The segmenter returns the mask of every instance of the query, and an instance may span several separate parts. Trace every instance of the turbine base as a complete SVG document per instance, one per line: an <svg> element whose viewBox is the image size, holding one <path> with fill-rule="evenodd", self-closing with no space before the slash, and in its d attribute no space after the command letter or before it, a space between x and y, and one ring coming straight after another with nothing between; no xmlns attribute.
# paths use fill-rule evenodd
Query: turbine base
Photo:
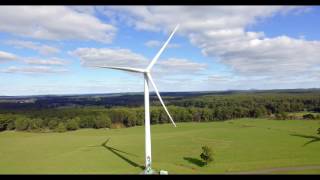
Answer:
<svg viewBox="0 0 320 180"><path fill-rule="evenodd" d="M146 168L141 174L148 175L154 175L158 173L150 167Z"/></svg>

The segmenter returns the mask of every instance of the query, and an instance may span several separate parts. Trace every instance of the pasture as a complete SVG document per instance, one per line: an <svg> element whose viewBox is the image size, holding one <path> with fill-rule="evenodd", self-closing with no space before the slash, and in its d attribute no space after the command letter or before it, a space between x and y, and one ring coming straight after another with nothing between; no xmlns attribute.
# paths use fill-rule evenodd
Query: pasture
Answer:
<svg viewBox="0 0 320 180"><path fill-rule="evenodd" d="M255 119L238 119L229 121L200 123L178 123L176 129L170 124L160 124L151 126L153 169L158 171L162 169L169 171L169 174L209 174L240 173L315 173L320 174L320 135L316 134L320 124L318 120L277 120ZM143 171L144 159L144 126L130 128L114 129L83 129L75 131L62 133L38 133L6 131L0 133L0 174L138 174ZM200 159L201 145L208 145L213 149L215 161L205 167Z"/></svg>

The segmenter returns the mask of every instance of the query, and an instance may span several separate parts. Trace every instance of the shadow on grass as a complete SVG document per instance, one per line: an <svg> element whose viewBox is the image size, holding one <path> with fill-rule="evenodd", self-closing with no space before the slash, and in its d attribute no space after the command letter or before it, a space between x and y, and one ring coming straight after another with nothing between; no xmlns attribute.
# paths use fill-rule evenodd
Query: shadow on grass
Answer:
<svg viewBox="0 0 320 180"><path fill-rule="evenodd" d="M190 163L191 163L200 167L206 166L205 165L205 163L199 159L194 158L190 157L184 157L183 159L189 162Z"/></svg>
<svg viewBox="0 0 320 180"><path fill-rule="evenodd" d="M318 136L303 135L301 134L290 134L291 136L295 136L304 138L311 139L311 140L307 142L302 146L305 146L312 143L319 141L320 141L320 137Z"/></svg>
<svg viewBox="0 0 320 180"><path fill-rule="evenodd" d="M109 138L99 146L90 146L93 147L101 147L101 146L108 150L120 158L125 161L129 164L135 167L139 167L140 169L144 170L144 166L142 166L135 162L122 155L123 154L124 154L132 156L138 157L137 155L123 151L112 147L107 145L108 141L109 143L110 138ZM122 154L120 154L121 152Z"/></svg>

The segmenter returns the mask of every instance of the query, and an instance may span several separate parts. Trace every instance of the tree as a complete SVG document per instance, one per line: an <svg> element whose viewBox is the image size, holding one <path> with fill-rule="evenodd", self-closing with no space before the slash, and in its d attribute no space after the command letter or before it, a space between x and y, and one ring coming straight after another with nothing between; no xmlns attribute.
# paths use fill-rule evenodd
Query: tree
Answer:
<svg viewBox="0 0 320 180"><path fill-rule="evenodd" d="M205 145L205 146L202 147L202 153L200 155L201 159L205 162L206 165L211 162L213 161L213 153L211 148Z"/></svg>
<svg viewBox="0 0 320 180"><path fill-rule="evenodd" d="M315 118L315 116L314 115L309 113L310 114L307 114L303 115L303 119L309 119L314 120Z"/></svg>
<svg viewBox="0 0 320 180"><path fill-rule="evenodd" d="M109 116L106 116L104 120L105 120L106 129L107 128L111 128L112 121L111 120Z"/></svg>
<svg viewBox="0 0 320 180"><path fill-rule="evenodd" d="M74 117L74 119L69 120L66 125L66 129L69 130L75 130L79 129L79 126L77 121Z"/></svg>
<svg viewBox="0 0 320 180"><path fill-rule="evenodd" d="M17 127L15 127L15 123L14 122L10 122L9 124L8 122L7 130L13 130Z"/></svg>
<svg viewBox="0 0 320 180"><path fill-rule="evenodd" d="M288 119L288 114L285 112L279 112L281 113L276 113L275 115L276 119L284 120Z"/></svg>
<svg viewBox="0 0 320 180"><path fill-rule="evenodd" d="M16 130L23 131L23 130L27 130L29 125L29 120L30 120L29 118L19 117L20 118L16 119L15 124Z"/></svg>
<svg viewBox="0 0 320 180"><path fill-rule="evenodd" d="M199 112L198 108L191 107L190 109L189 107L189 111L192 115L192 121L200 122L201 120L201 112Z"/></svg>
<svg viewBox="0 0 320 180"><path fill-rule="evenodd" d="M134 111L130 111L128 112L127 121L127 127L131 127L136 125L137 117L136 112Z"/></svg>
<svg viewBox="0 0 320 180"><path fill-rule="evenodd" d="M192 114L185 108L180 108L182 107L178 108L181 110L177 112L179 112L179 119L176 119L177 122L188 122L192 121Z"/></svg>
<svg viewBox="0 0 320 180"><path fill-rule="evenodd" d="M2 117L1 115L0 120L0 131L6 130L8 125L8 121L6 116L4 116Z"/></svg>
<svg viewBox="0 0 320 180"><path fill-rule="evenodd" d="M142 108L138 108L136 111L136 119L137 117L136 121L136 125L140 126L144 124L144 109Z"/></svg>
<svg viewBox="0 0 320 180"><path fill-rule="evenodd" d="M55 130L57 132L61 132L59 133L64 132L67 130L64 124L65 123L60 122Z"/></svg>
<svg viewBox="0 0 320 180"><path fill-rule="evenodd" d="M203 108L201 114L201 120L205 122L212 120L211 119L211 114L209 109L207 108Z"/></svg>
<svg viewBox="0 0 320 180"><path fill-rule="evenodd" d="M36 119L31 119L29 120L29 124L28 129L31 130L37 130L41 129L42 125L42 120L38 118L34 118Z"/></svg>
<svg viewBox="0 0 320 180"><path fill-rule="evenodd" d="M160 124L167 123L170 121L168 116L166 112L164 111L166 110L161 109L160 112L159 118L159 122Z"/></svg>
<svg viewBox="0 0 320 180"><path fill-rule="evenodd" d="M49 129L55 129L58 125L58 121L55 119L53 119L49 121L48 124Z"/></svg>
<svg viewBox="0 0 320 180"><path fill-rule="evenodd" d="M81 117L80 115L79 126L82 128L93 128L94 126L95 116L91 115L82 115Z"/></svg>
<svg viewBox="0 0 320 180"><path fill-rule="evenodd" d="M264 116L267 114L267 111L265 107L262 106L258 107L260 106L253 108L254 109L250 111L251 118L252 117L256 118Z"/></svg>
<svg viewBox="0 0 320 180"><path fill-rule="evenodd" d="M158 124L159 122L160 112L159 108L151 108L150 123L153 124Z"/></svg>
<svg viewBox="0 0 320 180"><path fill-rule="evenodd" d="M11 130L15 129L15 121L17 116L13 115L0 114L0 131L7 130Z"/></svg>
<svg viewBox="0 0 320 180"><path fill-rule="evenodd" d="M95 120L94 123L94 128L98 128L96 129L102 128L106 128L106 127L110 128L111 124L111 120L108 116L100 114L98 115L97 115Z"/></svg>

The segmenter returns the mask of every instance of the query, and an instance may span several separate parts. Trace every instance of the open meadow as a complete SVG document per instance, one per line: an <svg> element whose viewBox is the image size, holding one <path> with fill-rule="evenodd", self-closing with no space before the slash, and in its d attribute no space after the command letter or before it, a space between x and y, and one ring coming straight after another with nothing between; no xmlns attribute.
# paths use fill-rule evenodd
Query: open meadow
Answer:
<svg viewBox="0 0 320 180"><path fill-rule="evenodd" d="M176 129L170 124L151 125L153 168L158 171L162 169L169 171L169 174L238 173L320 173L320 137L317 133L320 121L316 120L277 120L255 119L238 119L219 122L197 123L178 123ZM144 125L130 128L112 129L84 129L62 133L38 133L6 131L0 133L0 174L105 174L138 174L143 171L144 161ZM205 167L200 158L201 148L204 144L213 148L214 156L214 161Z"/></svg>

